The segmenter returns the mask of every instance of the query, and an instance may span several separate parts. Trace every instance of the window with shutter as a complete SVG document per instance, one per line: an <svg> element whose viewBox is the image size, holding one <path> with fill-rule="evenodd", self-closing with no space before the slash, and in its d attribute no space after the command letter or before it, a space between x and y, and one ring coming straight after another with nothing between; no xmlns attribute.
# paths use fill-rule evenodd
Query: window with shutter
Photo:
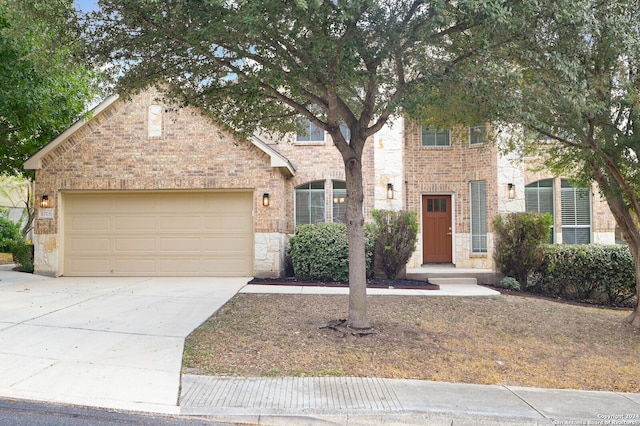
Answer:
<svg viewBox="0 0 640 426"><path fill-rule="evenodd" d="M471 200L471 235L472 253L487 253L487 213L486 190L486 182L484 181L470 182Z"/></svg>
<svg viewBox="0 0 640 426"><path fill-rule="evenodd" d="M567 244L587 244L591 242L591 192L589 188L579 187L573 187L568 180L563 179L561 182L562 229L563 242Z"/></svg>

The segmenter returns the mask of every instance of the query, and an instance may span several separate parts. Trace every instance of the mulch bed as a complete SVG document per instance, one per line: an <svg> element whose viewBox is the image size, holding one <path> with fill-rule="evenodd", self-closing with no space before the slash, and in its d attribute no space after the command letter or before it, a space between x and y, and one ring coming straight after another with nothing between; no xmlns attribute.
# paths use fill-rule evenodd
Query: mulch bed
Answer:
<svg viewBox="0 0 640 426"><path fill-rule="evenodd" d="M368 280L367 284L367 288L419 289L420 290L440 290L439 285L433 284L426 281L414 280L398 279L396 280ZM324 282L303 280L295 278L255 278L249 282L249 284L270 285L299 286L339 287L348 287L348 283L338 282Z"/></svg>

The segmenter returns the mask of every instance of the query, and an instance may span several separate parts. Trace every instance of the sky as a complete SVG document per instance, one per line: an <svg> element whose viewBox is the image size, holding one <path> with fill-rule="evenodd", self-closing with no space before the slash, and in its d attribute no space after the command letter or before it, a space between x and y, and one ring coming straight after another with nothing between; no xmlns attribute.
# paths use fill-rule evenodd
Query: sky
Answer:
<svg viewBox="0 0 640 426"><path fill-rule="evenodd" d="M97 9L97 1L99 0L74 0L74 4L76 8L81 10L84 12L89 12Z"/></svg>

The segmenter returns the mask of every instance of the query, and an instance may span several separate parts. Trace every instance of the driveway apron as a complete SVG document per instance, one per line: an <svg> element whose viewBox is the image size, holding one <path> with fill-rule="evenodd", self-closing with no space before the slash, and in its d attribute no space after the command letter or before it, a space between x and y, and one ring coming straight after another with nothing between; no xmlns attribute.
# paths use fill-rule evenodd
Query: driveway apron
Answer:
<svg viewBox="0 0 640 426"><path fill-rule="evenodd" d="M178 403L182 355L186 336L238 292L250 278L136 278L73 278L69 277L25 280L23 275L13 283L3 275L0 285L0 396L27 399L173 414L179 412Z"/></svg>

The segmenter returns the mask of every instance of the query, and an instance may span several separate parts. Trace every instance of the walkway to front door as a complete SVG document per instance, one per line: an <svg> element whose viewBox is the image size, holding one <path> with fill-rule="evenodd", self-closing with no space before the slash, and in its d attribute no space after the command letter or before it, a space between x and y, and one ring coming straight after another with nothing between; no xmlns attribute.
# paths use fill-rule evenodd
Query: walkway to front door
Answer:
<svg viewBox="0 0 640 426"><path fill-rule="evenodd" d="M451 195L424 195L422 199L422 219L423 263L452 263L452 226Z"/></svg>

